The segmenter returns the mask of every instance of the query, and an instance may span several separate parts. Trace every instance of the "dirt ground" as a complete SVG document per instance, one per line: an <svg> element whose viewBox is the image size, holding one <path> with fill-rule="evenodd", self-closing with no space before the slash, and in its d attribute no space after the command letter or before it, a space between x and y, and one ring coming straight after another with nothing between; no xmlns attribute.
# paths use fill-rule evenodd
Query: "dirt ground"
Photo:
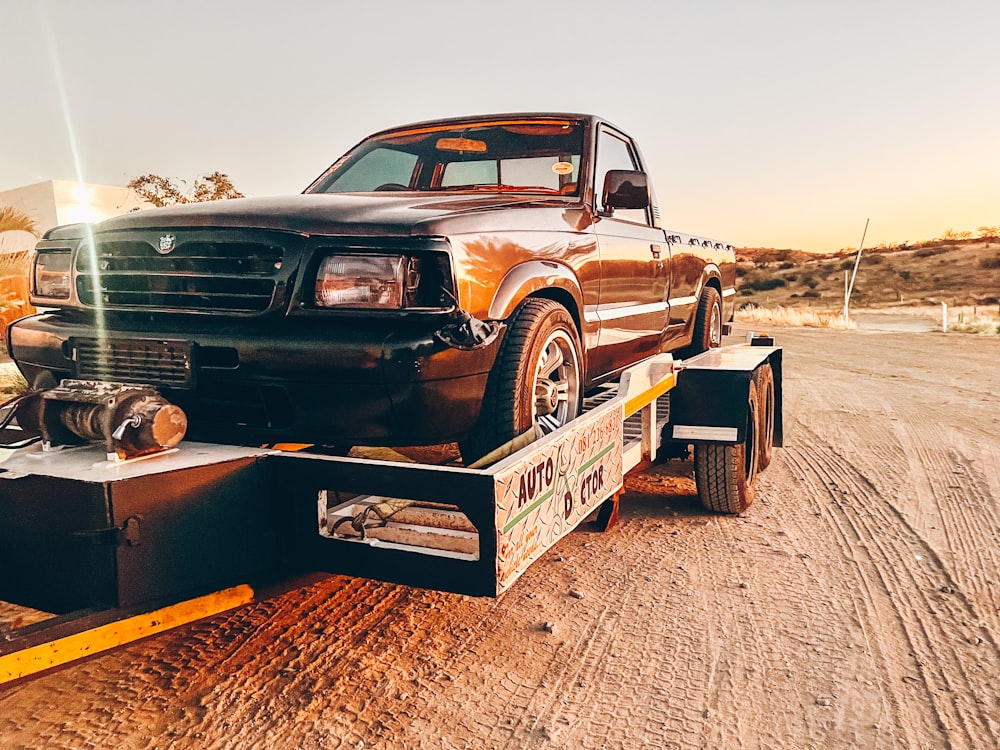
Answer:
<svg viewBox="0 0 1000 750"><path fill-rule="evenodd" d="M786 443L759 482L757 503L742 517L719 517L699 509L691 480L677 477L677 464L629 477L620 526L608 534L583 529L564 538L499 599L478 599L339 577L306 580L286 593L0 690L0 745L4 748L796 748L996 748L1000 729L1000 338L869 331L777 330L786 351Z"/></svg>

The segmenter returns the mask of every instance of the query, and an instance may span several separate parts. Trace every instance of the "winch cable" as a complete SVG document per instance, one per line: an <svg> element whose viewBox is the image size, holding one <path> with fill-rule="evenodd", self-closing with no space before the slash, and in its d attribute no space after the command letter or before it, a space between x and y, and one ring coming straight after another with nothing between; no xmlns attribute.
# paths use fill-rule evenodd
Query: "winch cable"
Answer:
<svg viewBox="0 0 1000 750"><path fill-rule="evenodd" d="M460 510L451 504L395 498L383 498L378 502L367 505L354 515L341 518L332 526L332 533L336 535L340 527L347 523L363 540L367 538L367 530L386 527L394 516L407 509L415 511L426 510L455 512ZM402 522L423 525L429 522L433 526L457 530L472 531L475 527L462 515L456 524L455 519L442 523L424 518L419 520L411 519Z"/></svg>
<svg viewBox="0 0 1000 750"><path fill-rule="evenodd" d="M32 390L17 395L0 404L0 414L5 410L8 410L0 420L0 430L6 429L13 420L17 412L17 406L28 398L37 394L40 391ZM0 449L9 449L14 450L29 446L40 441L42 436L34 436L22 440L0 445Z"/></svg>
<svg viewBox="0 0 1000 750"><path fill-rule="evenodd" d="M379 518L372 526L383 527L387 525L392 516L405 508L415 505L416 501L394 498L389 498L375 504L366 506L354 516L340 519L333 527L333 532L336 533L339 527L348 522L354 530L360 534L362 539L368 538L366 530L369 526L369 521L373 513Z"/></svg>

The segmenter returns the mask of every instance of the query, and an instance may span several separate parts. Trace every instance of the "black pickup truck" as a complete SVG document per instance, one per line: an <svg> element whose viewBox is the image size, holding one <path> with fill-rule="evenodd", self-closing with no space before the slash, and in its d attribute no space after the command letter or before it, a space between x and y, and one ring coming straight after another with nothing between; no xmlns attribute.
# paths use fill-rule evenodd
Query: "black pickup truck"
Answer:
<svg viewBox="0 0 1000 750"><path fill-rule="evenodd" d="M31 302L47 311L14 323L8 333L9 351L32 387L49 387L64 378L153 385L188 413L191 437L222 442L256 443L294 440L341 447L357 444L413 445L459 441L467 460L537 425L546 433L577 417L584 393L643 359L667 350L685 356L718 344L736 303L733 246L664 229L638 146L626 133L598 116L534 113L489 115L419 123L374 133L339 159L300 195L198 203L136 212L93 225L75 224L49 230L36 248Z"/></svg>

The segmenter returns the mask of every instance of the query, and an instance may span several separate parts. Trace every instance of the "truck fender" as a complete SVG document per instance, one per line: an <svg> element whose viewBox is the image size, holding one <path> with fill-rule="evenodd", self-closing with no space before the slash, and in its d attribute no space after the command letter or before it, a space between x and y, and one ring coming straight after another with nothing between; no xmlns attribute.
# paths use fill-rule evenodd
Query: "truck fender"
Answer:
<svg viewBox="0 0 1000 750"><path fill-rule="evenodd" d="M573 307L568 310L579 326L581 311L583 307L583 294L575 274L567 266L548 260L531 260L518 265L511 269L501 281L489 309L488 318L494 320L506 319L524 299L543 290L550 292L544 295L564 302L567 293L572 299ZM552 294L550 290L562 290L564 294Z"/></svg>
<svg viewBox="0 0 1000 750"><path fill-rule="evenodd" d="M711 279L716 279L719 283L720 296L724 288L722 281L721 269L714 263L708 263L704 267L696 295L700 298L705 288Z"/></svg>

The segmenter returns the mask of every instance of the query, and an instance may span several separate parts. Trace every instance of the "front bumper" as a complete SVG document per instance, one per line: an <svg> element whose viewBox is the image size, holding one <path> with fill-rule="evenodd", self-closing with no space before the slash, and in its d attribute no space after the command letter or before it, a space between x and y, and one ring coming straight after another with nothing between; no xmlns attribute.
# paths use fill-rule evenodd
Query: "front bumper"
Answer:
<svg viewBox="0 0 1000 750"><path fill-rule="evenodd" d="M359 444L413 445L447 442L465 437L477 422L485 385L502 337L474 351L449 347L433 334L449 321L445 316L415 320L284 320L268 324L195 320L182 325L145 320L107 321L102 332L94 321L76 320L57 314L45 314L19 320L8 330L10 354L32 387L48 387L67 377L95 378L78 357L84 343L100 345L103 359L99 379L137 382L136 370L106 356L109 346L119 341L133 360L145 344L154 358L166 350L183 352L180 362L158 368L153 360L140 369L142 382L154 385L187 412L190 436L195 439L248 444L288 441L342 445ZM190 370L182 383L175 377L178 366Z"/></svg>

